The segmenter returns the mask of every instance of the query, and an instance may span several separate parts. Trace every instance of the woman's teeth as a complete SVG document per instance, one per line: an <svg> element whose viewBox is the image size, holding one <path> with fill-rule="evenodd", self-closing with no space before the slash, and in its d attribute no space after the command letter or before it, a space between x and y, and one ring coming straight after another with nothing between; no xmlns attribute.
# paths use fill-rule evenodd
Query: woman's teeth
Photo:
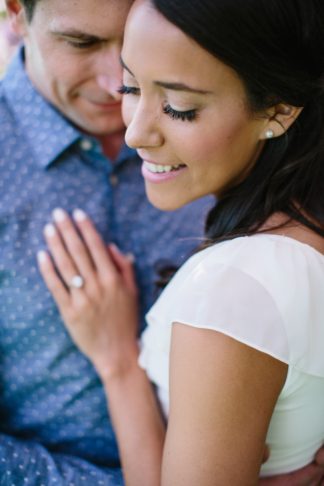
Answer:
<svg viewBox="0 0 324 486"><path fill-rule="evenodd" d="M145 166L150 172L155 173L163 173L177 170L182 167L184 167L185 166L181 164L175 165L159 165L151 163L144 161L144 164Z"/></svg>

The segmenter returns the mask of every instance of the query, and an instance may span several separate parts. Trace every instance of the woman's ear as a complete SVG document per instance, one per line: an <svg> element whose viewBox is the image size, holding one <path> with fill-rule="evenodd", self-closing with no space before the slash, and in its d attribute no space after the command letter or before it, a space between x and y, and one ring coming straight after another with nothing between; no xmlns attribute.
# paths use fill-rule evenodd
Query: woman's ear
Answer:
<svg viewBox="0 0 324 486"><path fill-rule="evenodd" d="M269 139L281 136L286 132L295 121L297 119L303 108L304 107L297 107L283 103L281 103L269 109L268 116L268 121L261 135L260 139Z"/></svg>

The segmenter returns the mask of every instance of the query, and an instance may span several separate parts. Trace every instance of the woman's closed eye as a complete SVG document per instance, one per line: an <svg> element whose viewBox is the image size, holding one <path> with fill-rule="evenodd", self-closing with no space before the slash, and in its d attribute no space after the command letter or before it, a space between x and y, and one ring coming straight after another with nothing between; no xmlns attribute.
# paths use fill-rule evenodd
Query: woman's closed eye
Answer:
<svg viewBox="0 0 324 486"><path fill-rule="evenodd" d="M183 111L177 110L173 108L168 104L163 107L163 112L175 120L187 121L191 122L195 120L197 117L197 111L196 109L192 109Z"/></svg>
<svg viewBox="0 0 324 486"><path fill-rule="evenodd" d="M183 111L172 108L170 104L166 104L163 108L163 112L174 120L188 121L190 122L194 121L197 117L197 109L183 110ZM132 86L127 86L123 84L117 90L119 94L126 95L140 95L140 88Z"/></svg>

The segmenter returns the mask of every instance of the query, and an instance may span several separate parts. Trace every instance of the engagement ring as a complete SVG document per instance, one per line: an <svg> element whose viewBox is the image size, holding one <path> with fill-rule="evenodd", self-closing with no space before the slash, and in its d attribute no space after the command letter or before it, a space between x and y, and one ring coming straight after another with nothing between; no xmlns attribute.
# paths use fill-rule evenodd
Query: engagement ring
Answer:
<svg viewBox="0 0 324 486"><path fill-rule="evenodd" d="M84 283L84 279L80 275L76 275L71 278L69 285L70 288L80 289L83 287Z"/></svg>

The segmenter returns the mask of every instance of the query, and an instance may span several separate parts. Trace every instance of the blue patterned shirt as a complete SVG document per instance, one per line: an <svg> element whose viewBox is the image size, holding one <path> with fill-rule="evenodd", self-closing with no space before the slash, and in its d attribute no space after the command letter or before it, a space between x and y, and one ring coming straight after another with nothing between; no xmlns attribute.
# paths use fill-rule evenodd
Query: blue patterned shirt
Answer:
<svg viewBox="0 0 324 486"><path fill-rule="evenodd" d="M71 342L53 301L42 280L36 265L36 252L44 247L42 232L45 224L50 221L52 210L60 206L70 212L76 208L81 208L89 214L106 242L114 241L124 252L132 252L136 259L136 269L141 295L141 312L143 316L154 299L154 265L162 258L179 264L197 244L197 236L202 234L203 216L210 201L201 201L173 213L163 213L154 208L146 201L138 157L130 149L123 147L116 162L112 163L104 155L98 142L93 138L85 135L72 125L35 90L24 71L23 51L19 51L0 86L0 377L0 483L5 486L36 485L102 486L122 484L116 441L107 412L106 402L102 387L92 366Z"/></svg>

